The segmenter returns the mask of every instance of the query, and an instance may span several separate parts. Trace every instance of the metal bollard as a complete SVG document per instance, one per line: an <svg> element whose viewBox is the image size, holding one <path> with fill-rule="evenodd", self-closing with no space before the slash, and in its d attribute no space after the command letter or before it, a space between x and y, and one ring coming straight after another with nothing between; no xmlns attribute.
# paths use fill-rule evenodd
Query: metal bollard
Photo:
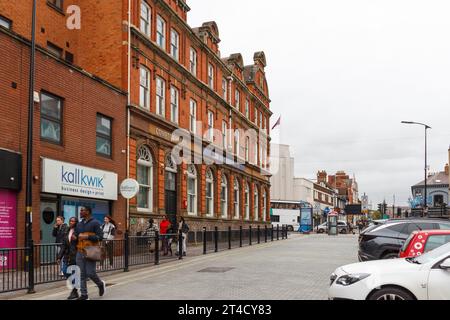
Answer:
<svg viewBox="0 0 450 320"><path fill-rule="evenodd" d="M268 229L266 224L265 226L265 243L269 242L268 241Z"/></svg>
<svg viewBox="0 0 450 320"><path fill-rule="evenodd" d="M252 246L252 226L250 226L249 229L249 245Z"/></svg>
<svg viewBox="0 0 450 320"><path fill-rule="evenodd" d="M232 248L231 240L232 234L232 229L230 225L228 228L228 240L229 250L233 249Z"/></svg>
<svg viewBox="0 0 450 320"><path fill-rule="evenodd" d="M159 242L160 238L159 233L157 230L155 233L155 265L159 265L160 263L160 249Z"/></svg>
<svg viewBox="0 0 450 320"><path fill-rule="evenodd" d="M27 294L33 294L35 293L34 286L35 288L34 269L34 242L31 238L28 243L27 254L26 259L29 259L25 262L27 262L28 280L28 287Z"/></svg>
<svg viewBox="0 0 450 320"><path fill-rule="evenodd" d="M182 260L183 258L183 235L182 230L179 230L178 248L178 250L179 258L177 259Z"/></svg>
<svg viewBox="0 0 450 320"><path fill-rule="evenodd" d="M217 254L218 250L218 227L215 227L214 237L215 243L215 251Z"/></svg>
<svg viewBox="0 0 450 320"><path fill-rule="evenodd" d="M272 224L271 233L271 240L273 243L274 239L274 227Z"/></svg>
<svg viewBox="0 0 450 320"><path fill-rule="evenodd" d="M279 231L279 225L277 225L277 242L279 239L279 233L280 229Z"/></svg>
<svg viewBox="0 0 450 320"><path fill-rule="evenodd" d="M286 232L285 237L286 241L288 238L288 231L289 231L287 227L286 228Z"/></svg>
<svg viewBox="0 0 450 320"><path fill-rule="evenodd" d="M206 238L207 234L206 227L203 227L203 254L206 255L207 253L207 240Z"/></svg>
<svg viewBox="0 0 450 320"><path fill-rule="evenodd" d="M239 239L240 243L240 247L242 247L243 243L242 244L243 236L243 228L244 227L240 226L240 231L239 229L240 233L240 237L239 235L240 241Z"/></svg>
<svg viewBox="0 0 450 320"><path fill-rule="evenodd" d="M257 229L257 236L258 244L260 244L260 227L258 224Z"/></svg>
<svg viewBox="0 0 450 320"><path fill-rule="evenodd" d="M129 270L129 249L130 247L129 242L130 240L128 231L125 232L124 245L124 272L128 272Z"/></svg>
<svg viewBox="0 0 450 320"><path fill-rule="evenodd" d="M285 227L283 224L281 232L282 240L284 240L284 233Z"/></svg>

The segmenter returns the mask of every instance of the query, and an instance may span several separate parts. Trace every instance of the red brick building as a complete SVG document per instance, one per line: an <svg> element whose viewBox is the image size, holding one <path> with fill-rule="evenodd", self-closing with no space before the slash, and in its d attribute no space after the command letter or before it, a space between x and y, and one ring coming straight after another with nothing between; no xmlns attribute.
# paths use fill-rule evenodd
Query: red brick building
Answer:
<svg viewBox="0 0 450 320"><path fill-rule="evenodd" d="M118 181L125 178L126 174L126 127L126 96L123 91L52 55L42 48L38 48L36 56L36 68L33 146L33 238L38 243L54 242L51 232L56 216L63 215L67 219L78 214L80 206L88 205L92 207L95 215L101 217L106 214L112 214L116 219L122 232L126 227L125 214L125 201L117 196ZM2 166L3 176L10 174L12 178L23 176L15 187L8 186L4 178L0 183L0 199L8 195L10 201L15 202L14 209L10 213L11 223L17 227L13 236L17 238L16 243L21 246L24 242L25 221L25 186L28 108L28 87L30 52L29 42L12 30L0 27L0 96L2 116L0 120L0 162ZM13 172L11 159L18 159L17 172ZM81 174L86 183L72 179L75 174ZM3 203L3 213L5 214L5 203ZM92 178L92 183L86 181Z"/></svg>
<svg viewBox="0 0 450 320"><path fill-rule="evenodd" d="M270 108L268 87L265 75L266 59L263 52L255 53L252 64L246 66L240 53L224 58L220 56L219 46L220 40L218 27L213 21L192 29L187 23L187 14L190 9L185 1L165 0L100 1L90 0L54 1L38 1L37 16L37 44L62 59L129 93L128 100L116 110L129 111L129 117L121 123L124 135L116 137L125 139L126 145L120 150L128 150L128 165L124 166L129 176L138 180L141 185L140 195L129 203L130 228L133 233L143 230L148 217L159 219L166 213L173 218L185 215L193 230L202 227L261 224L269 220L270 187L268 176L262 173L268 168ZM212 141L218 153L243 164L214 164L207 166L204 161L193 165L173 163L170 153L175 145L171 134L180 127L205 148ZM15 32L29 39L31 15L31 1L16 3L0 0L0 18ZM80 29L70 30L65 23L73 16L72 5L78 6L81 12ZM200 148L191 154L197 157L204 151ZM217 134L209 134L208 129L217 129ZM131 124L127 140L127 119ZM247 135L249 128L257 135Z"/></svg>

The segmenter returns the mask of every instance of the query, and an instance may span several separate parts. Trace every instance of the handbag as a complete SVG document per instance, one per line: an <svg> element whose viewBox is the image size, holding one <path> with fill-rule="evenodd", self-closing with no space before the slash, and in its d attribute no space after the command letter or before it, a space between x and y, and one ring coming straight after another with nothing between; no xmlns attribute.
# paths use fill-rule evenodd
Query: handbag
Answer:
<svg viewBox="0 0 450 320"><path fill-rule="evenodd" d="M83 249L84 251L85 257L87 260L96 261L102 261L104 254L104 248L101 246L88 246Z"/></svg>

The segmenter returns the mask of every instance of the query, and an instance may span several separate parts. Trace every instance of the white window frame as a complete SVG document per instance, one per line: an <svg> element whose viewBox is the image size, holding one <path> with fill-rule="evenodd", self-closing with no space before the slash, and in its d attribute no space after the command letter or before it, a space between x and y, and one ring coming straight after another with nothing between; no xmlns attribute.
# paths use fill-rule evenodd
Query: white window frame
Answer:
<svg viewBox="0 0 450 320"><path fill-rule="evenodd" d="M191 99L190 102L190 131L194 134L198 133L197 132L197 124L196 120L197 110L197 103L195 100Z"/></svg>
<svg viewBox="0 0 450 320"><path fill-rule="evenodd" d="M263 195L263 213L262 211L263 217L263 222L266 222L267 220L267 193L265 189L264 188Z"/></svg>
<svg viewBox="0 0 450 320"><path fill-rule="evenodd" d="M254 219L252 220L257 221L259 221L259 193L258 189L256 185L254 185Z"/></svg>
<svg viewBox="0 0 450 320"><path fill-rule="evenodd" d="M0 16L0 27L3 27L9 30L11 30L12 24L11 20L7 19L6 17Z"/></svg>
<svg viewBox="0 0 450 320"><path fill-rule="evenodd" d="M165 118L165 102L166 94L165 85L165 80L157 76L156 81L156 113L161 116Z"/></svg>
<svg viewBox="0 0 450 320"><path fill-rule="evenodd" d="M226 150L228 146L227 139L227 130L228 126L227 122L223 120L222 123L222 144L223 150Z"/></svg>
<svg viewBox="0 0 450 320"><path fill-rule="evenodd" d="M240 98L241 100L240 91L237 89L235 89L235 108L239 110L240 110Z"/></svg>
<svg viewBox="0 0 450 320"><path fill-rule="evenodd" d="M195 76L197 76L197 51L193 48L191 46L190 51L190 72Z"/></svg>
<svg viewBox="0 0 450 320"><path fill-rule="evenodd" d="M245 140L245 161L248 162L249 162L250 152L250 138L247 136Z"/></svg>
<svg viewBox="0 0 450 320"><path fill-rule="evenodd" d="M138 207L137 210L141 212L153 212L153 158L150 151L148 147L144 146L141 146L138 151L138 156L137 167L145 167L148 171L148 175L149 183L150 184L146 185L140 182L141 190L146 187L148 190L148 197L147 199L149 208L142 208ZM139 171L137 170L136 175ZM139 176L138 179L139 181Z"/></svg>
<svg viewBox="0 0 450 320"><path fill-rule="evenodd" d="M140 106L148 110L150 110L150 101L151 75L149 69L142 65L140 67ZM143 74L145 77L145 79L143 79ZM142 73L145 72L145 74Z"/></svg>
<svg viewBox="0 0 450 320"><path fill-rule="evenodd" d="M166 51L166 21L159 15L157 15L157 37L156 39L157 45L165 51ZM162 26L162 31L161 29Z"/></svg>
<svg viewBox="0 0 450 320"><path fill-rule="evenodd" d="M140 21L140 31L148 37L150 38L151 37L152 17L152 10L150 6L143 0L141 0ZM145 9L147 10L147 14L145 16L144 12L144 8Z"/></svg>
<svg viewBox="0 0 450 320"><path fill-rule="evenodd" d="M244 205L245 216L245 220L248 221L250 220L250 199L250 195L249 191L250 191L248 183L246 182L245 188Z"/></svg>
<svg viewBox="0 0 450 320"><path fill-rule="evenodd" d="M212 89L214 90L214 79L215 73L214 66L210 63L208 63L208 86Z"/></svg>
<svg viewBox="0 0 450 320"><path fill-rule="evenodd" d="M197 181L198 183L197 175L197 171L194 165L190 165L188 166L187 175L187 186L186 190L187 194L187 201L188 203L187 208L188 214L193 216L197 216L197 192L198 188ZM189 181L195 180L194 181L194 189L193 193L190 193L189 186ZM193 200L193 208L190 208L191 200ZM189 210L192 209L194 210Z"/></svg>
<svg viewBox="0 0 450 320"><path fill-rule="evenodd" d="M205 194L206 202L206 213L207 217L214 217L214 187L215 189L214 182L214 177L213 173L211 169L207 169L206 180ZM208 183L210 186L211 194L209 198L207 193L208 187Z"/></svg>
<svg viewBox="0 0 450 320"><path fill-rule="evenodd" d="M234 211L234 218L236 219L240 219L240 189L239 182L236 177L234 183L234 189L233 187L234 193L234 207L233 205Z"/></svg>
<svg viewBox="0 0 450 320"><path fill-rule="evenodd" d="M250 117L250 102L247 98L246 100L245 107L245 116L248 120Z"/></svg>
<svg viewBox="0 0 450 320"><path fill-rule="evenodd" d="M228 94L228 82L226 78L223 78L222 81L222 96L224 100L227 100Z"/></svg>
<svg viewBox="0 0 450 320"><path fill-rule="evenodd" d="M221 191L220 196L221 210L222 218L226 219L227 217L228 219L228 181L226 176L224 175L222 175L221 182Z"/></svg>
<svg viewBox="0 0 450 320"><path fill-rule="evenodd" d="M175 29L171 29L171 55L175 60L179 61L179 38L180 38L179 34Z"/></svg>
<svg viewBox="0 0 450 320"><path fill-rule="evenodd" d="M235 131L234 140L234 151L237 156L240 156L240 132L237 128Z"/></svg>
<svg viewBox="0 0 450 320"><path fill-rule="evenodd" d="M177 88L173 86L171 86L171 122L178 124L179 122L179 92Z"/></svg>
<svg viewBox="0 0 450 320"><path fill-rule="evenodd" d="M210 142L214 142L214 114L212 111L208 111L207 115L208 117L208 123L207 140Z"/></svg>

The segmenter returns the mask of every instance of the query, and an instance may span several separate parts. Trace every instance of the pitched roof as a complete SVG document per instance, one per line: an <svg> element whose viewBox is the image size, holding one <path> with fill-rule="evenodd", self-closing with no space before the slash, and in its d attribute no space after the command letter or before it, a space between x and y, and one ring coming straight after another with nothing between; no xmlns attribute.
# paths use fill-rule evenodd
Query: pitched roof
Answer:
<svg viewBox="0 0 450 320"><path fill-rule="evenodd" d="M428 177L427 181L427 185L429 186L436 185L449 185L449 175L448 175L444 172L440 172L438 173L437 173ZM421 182L414 185L413 187L424 186L424 180L421 181Z"/></svg>

